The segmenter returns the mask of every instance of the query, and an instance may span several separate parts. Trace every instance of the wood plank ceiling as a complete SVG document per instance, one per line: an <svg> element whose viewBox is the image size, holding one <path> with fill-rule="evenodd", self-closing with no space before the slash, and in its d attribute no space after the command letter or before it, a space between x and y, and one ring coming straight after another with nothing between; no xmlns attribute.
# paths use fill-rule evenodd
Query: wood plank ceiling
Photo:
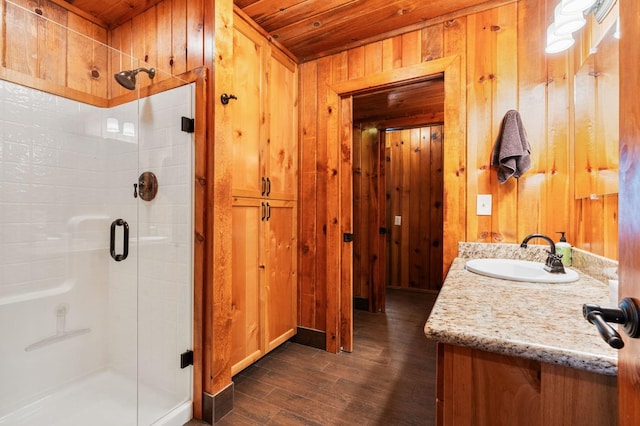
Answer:
<svg viewBox="0 0 640 426"><path fill-rule="evenodd" d="M266 0L234 0L235 6L252 19L301 61L308 60L343 50L357 43L384 37L394 32L399 33L410 26L423 25L436 18L446 19L464 10L489 7L497 2L509 0ZM386 121L409 117L436 118L443 112L444 96L442 79L411 86L407 88L395 88L356 97L354 101L354 122L378 122L382 124ZM107 26L113 28L165 0L63 0Z"/></svg>
<svg viewBox="0 0 640 426"><path fill-rule="evenodd" d="M390 121L396 121L413 117L413 124L422 124L442 121L444 109L444 78L440 77L421 82L378 91L376 91L354 96L353 111L353 123L377 123L386 128Z"/></svg>
<svg viewBox="0 0 640 426"><path fill-rule="evenodd" d="M515 0L234 0L235 5L256 22L275 39L302 61L304 61L340 51L355 43L373 40L383 34L387 34L410 26L423 25L427 21L439 18L445 19L463 10L477 7L485 8L500 2L504 3ZM94 17L110 27L115 27L163 0L65 0L70 4Z"/></svg>

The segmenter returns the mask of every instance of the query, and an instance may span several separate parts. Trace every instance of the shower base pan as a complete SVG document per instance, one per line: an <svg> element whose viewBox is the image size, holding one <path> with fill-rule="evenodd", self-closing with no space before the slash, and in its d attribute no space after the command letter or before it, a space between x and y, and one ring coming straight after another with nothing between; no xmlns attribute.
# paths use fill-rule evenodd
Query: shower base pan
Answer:
<svg viewBox="0 0 640 426"><path fill-rule="evenodd" d="M107 370L60 388L59 390L44 397L0 418L0 425L23 426L139 426L182 426L192 418L192 404L190 400L175 405L176 397L146 386L141 386L141 394L145 396L138 411L136 389L135 383L119 375Z"/></svg>

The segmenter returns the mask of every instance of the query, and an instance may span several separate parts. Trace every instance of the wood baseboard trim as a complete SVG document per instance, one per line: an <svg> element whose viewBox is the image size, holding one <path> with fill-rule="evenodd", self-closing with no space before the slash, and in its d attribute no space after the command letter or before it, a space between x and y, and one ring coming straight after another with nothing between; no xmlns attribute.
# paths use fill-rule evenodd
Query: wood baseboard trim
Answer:
<svg viewBox="0 0 640 426"><path fill-rule="evenodd" d="M326 332L318 330L301 327L297 327L297 334L291 338L292 342L312 347L323 350L326 350Z"/></svg>
<svg viewBox="0 0 640 426"><path fill-rule="evenodd" d="M369 298L355 297L353 299L353 308L357 310L360 310L369 311Z"/></svg>

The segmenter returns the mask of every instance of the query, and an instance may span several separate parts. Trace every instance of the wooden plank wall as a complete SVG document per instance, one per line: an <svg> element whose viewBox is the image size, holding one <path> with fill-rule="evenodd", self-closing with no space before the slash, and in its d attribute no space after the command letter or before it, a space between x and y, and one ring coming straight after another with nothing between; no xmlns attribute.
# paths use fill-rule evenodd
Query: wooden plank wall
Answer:
<svg viewBox="0 0 640 426"><path fill-rule="evenodd" d="M111 58L114 72L125 70L140 66L156 67L166 71L158 74L154 80L158 81L173 75L177 75L204 65L204 54L205 12L203 0L190 1L184 0L163 0L136 16L111 30L109 34L109 45L116 50ZM111 97L126 93L126 90L117 85L112 85ZM142 85L149 82L145 79L140 79ZM139 64L138 60L146 63Z"/></svg>
<svg viewBox="0 0 640 426"><path fill-rule="evenodd" d="M301 143L300 241L302 249L300 256L300 326L324 330L327 298L327 270L339 253L339 247L327 246L327 219L338 215L338 205L325 194L334 190L327 155L339 149L337 137L327 125L331 109L328 100L332 84L451 55L458 55L462 60L462 87L466 87L466 146L456 147L466 153L466 188L444 190L466 194L466 222L454 225L464 227L466 241L497 242L517 242L529 234L538 232L557 237L555 231L566 231L570 242L595 253L617 258L617 236L615 232L617 196L609 196L596 200L583 199L575 201L571 178L572 171L572 107L571 103L573 64L571 54L545 55L544 48L546 27L550 23L557 0L521 0L503 6L455 19L305 63L300 65ZM532 167L520 180L511 179L501 185L489 164L491 151L503 116L510 109L520 110L532 148ZM475 209L477 194L493 195L493 216L476 216ZM445 268L452 259L444 258Z"/></svg>
<svg viewBox="0 0 640 426"><path fill-rule="evenodd" d="M106 106L107 90L111 77L108 66L107 28L48 0L31 1L25 0L14 0L15 5L2 0L0 10L3 14L0 35L0 47L3 78L32 87L53 92L95 105Z"/></svg>
<svg viewBox="0 0 640 426"><path fill-rule="evenodd" d="M108 99L130 92L115 83L112 77L113 73L138 67L154 67L158 69L154 83L203 66L205 62L205 12L204 1L166 0L158 2L133 18L110 30L106 24L71 6L63 6L61 0L11 0L15 5L2 0L0 6L3 16L0 35L3 75L13 81L25 83L32 87L45 87L51 91L57 86L69 89L65 95L88 103L101 104L93 98ZM140 78L138 83L140 87L150 84L148 78ZM83 97L82 92L90 96Z"/></svg>
<svg viewBox="0 0 640 426"><path fill-rule="evenodd" d="M388 204L386 219L386 227L389 231L386 286L408 289L439 290L442 282L443 236L443 170L442 155L443 141L442 124L426 127L386 132L385 143L388 154L387 160L386 197ZM395 223L395 216L400 216L400 226Z"/></svg>

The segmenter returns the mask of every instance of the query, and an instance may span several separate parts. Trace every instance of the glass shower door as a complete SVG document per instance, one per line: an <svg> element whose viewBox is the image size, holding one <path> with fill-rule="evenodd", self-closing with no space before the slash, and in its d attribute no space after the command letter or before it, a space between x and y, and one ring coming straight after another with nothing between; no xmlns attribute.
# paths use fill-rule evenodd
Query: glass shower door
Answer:
<svg viewBox="0 0 640 426"><path fill-rule="evenodd" d="M192 347L192 276L193 134L182 130L182 117L193 117L193 85L184 85L173 89L141 98L109 109L109 118L118 122L121 130L110 144L108 159L110 163L110 201L107 205L111 229L115 229L115 247L109 262L108 323L109 366L126 384L121 392L130 401L135 401L135 413L112 424L148 425L166 421L173 416L183 416L174 424L182 424L190 418L191 409L192 367L181 368L181 355ZM139 93L148 81L144 75L138 81ZM156 71L155 78L174 78ZM125 236L127 226L128 222L128 250Z"/></svg>
<svg viewBox="0 0 640 426"><path fill-rule="evenodd" d="M105 179L107 190L104 206L109 218L109 253L105 260L108 264L108 274L106 304L107 377L111 383L105 386L105 393L104 401L114 405L113 410L104 410L102 416L107 424L138 425L138 394L139 320L139 270L140 256L137 242L139 233L138 200L134 195L134 184L140 172L139 161L139 154L141 143L140 133L137 131L139 119L138 99L106 109L103 113L108 133L105 146Z"/></svg>
<svg viewBox="0 0 640 426"><path fill-rule="evenodd" d="M138 222L137 246L138 258L138 425L149 425L166 415L170 416L178 407L191 403L192 367L181 368L181 355L192 348L192 269L193 227L192 223L193 205L193 133L182 130L182 117L193 118L194 99L194 85L185 85L139 100L139 186L148 187L147 178L157 180L157 192L151 201L140 196L137 200ZM156 78L163 78L162 73L157 71Z"/></svg>

